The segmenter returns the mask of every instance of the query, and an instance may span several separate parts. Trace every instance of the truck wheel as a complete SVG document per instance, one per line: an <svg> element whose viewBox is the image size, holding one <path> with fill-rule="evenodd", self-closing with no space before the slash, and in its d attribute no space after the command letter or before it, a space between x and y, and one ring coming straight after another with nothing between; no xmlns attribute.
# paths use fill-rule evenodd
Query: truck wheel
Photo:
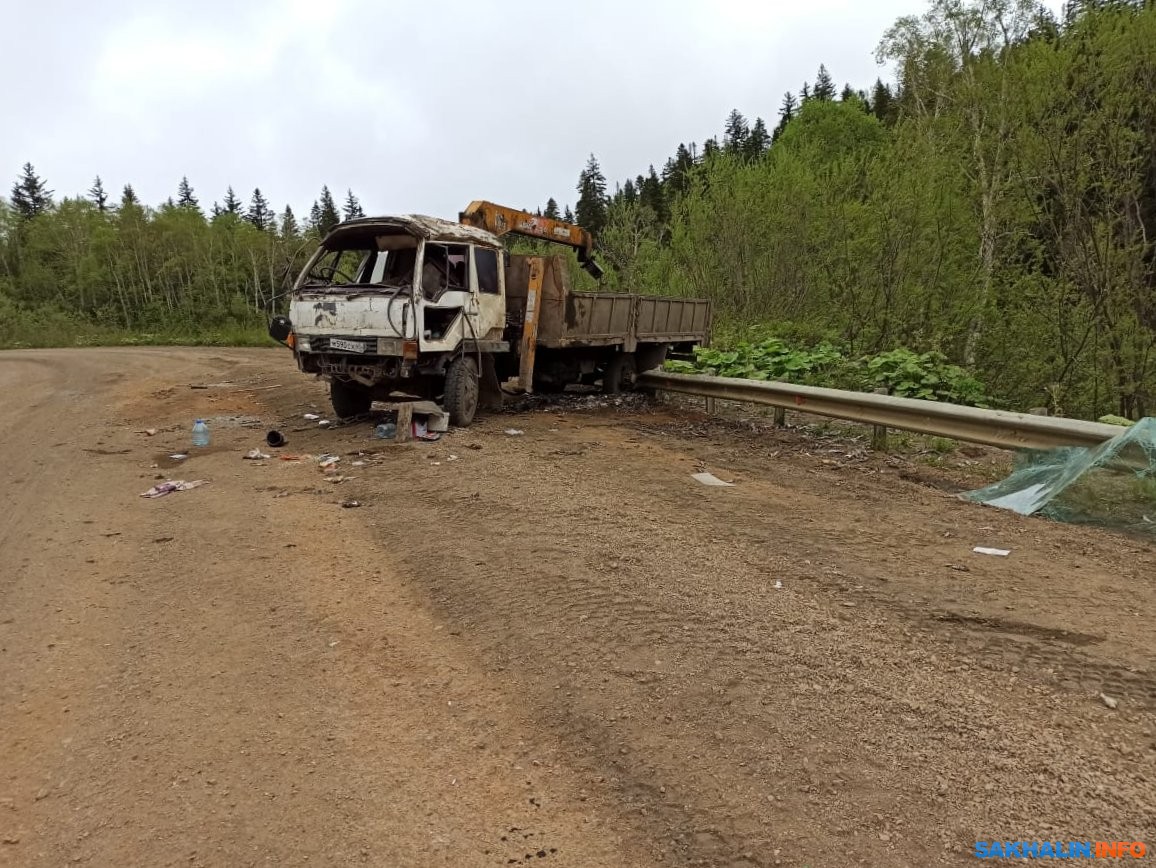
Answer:
<svg viewBox="0 0 1156 868"><path fill-rule="evenodd" d="M479 374L475 358L468 356L460 356L449 365L445 380L444 405L449 415L451 424L461 427L467 427L472 423L478 406L479 394Z"/></svg>
<svg viewBox="0 0 1156 868"><path fill-rule="evenodd" d="M633 353L619 353L609 362L603 375L603 391L607 394L618 394L624 391L629 391L634 388L637 372L636 362Z"/></svg>
<svg viewBox="0 0 1156 868"><path fill-rule="evenodd" d="M372 395L369 389L358 384L336 380L331 380L330 385L330 398L333 409L338 418L344 419L364 415L370 411L372 404Z"/></svg>

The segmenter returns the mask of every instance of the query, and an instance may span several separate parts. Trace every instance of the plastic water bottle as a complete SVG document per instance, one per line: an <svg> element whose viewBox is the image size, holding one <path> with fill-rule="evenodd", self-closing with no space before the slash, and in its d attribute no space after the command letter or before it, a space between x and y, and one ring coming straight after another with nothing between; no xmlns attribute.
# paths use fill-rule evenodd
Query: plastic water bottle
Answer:
<svg viewBox="0 0 1156 868"><path fill-rule="evenodd" d="M192 431L192 445L195 447L208 447L210 443L210 432L204 420L196 419Z"/></svg>
<svg viewBox="0 0 1156 868"><path fill-rule="evenodd" d="M394 439L396 435L396 423L391 421L387 421L376 426L375 430L375 434L378 439Z"/></svg>

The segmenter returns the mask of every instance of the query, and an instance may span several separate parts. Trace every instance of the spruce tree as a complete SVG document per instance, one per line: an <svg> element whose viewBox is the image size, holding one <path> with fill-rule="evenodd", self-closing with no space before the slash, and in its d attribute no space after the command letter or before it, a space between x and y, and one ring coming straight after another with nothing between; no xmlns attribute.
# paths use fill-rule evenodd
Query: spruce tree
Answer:
<svg viewBox="0 0 1156 868"><path fill-rule="evenodd" d="M241 216L243 206L230 184L227 189L223 202L223 212L229 214Z"/></svg>
<svg viewBox="0 0 1156 868"><path fill-rule="evenodd" d="M183 208L199 212L200 210L198 199L195 197L193 189L188 181L187 176L182 176L178 189L177 206Z"/></svg>
<svg viewBox="0 0 1156 868"><path fill-rule="evenodd" d="M693 145L689 148L681 142L676 149L675 156L668 161L663 172L663 181L676 193L684 192L689 182L688 176L694 165L694 159L692 151ZM639 186L642 187L642 180L640 175Z"/></svg>
<svg viewBox="0 0 1156 868"><path fill-rule="evenodd" d="M92 187L88 190L90 198L101 212L105 212L107 209L108 196L103 186L101 178L97 174Z"/></svg>
<svg viewBox="0 0 1156 868"><path fill-rule="evenodd" d="M809 101L812 97L811 89L808 83L804 82L800 91L800 105Z"/></svg>
<svg viewBox="0 0 1156 868"><path fill-rule="evenodd" d="M664 189L653 165L651 165L648 172L639 189L639 203L650 208L661 222L665 223L669 216Z"/></svg>
<svg viewBox="0 0 1156 868"><path fill-rule="evenodd" d="M218 219L224 212L224 210L216 200L212 204L210 211L211 217L214 220Z"/></svg>
<svg viewBox="0 0 1156 868"><path fill-rule="evenodd" d="M341 222L333 197L326 184L321 191L319 212L316 227L324 234L328 233L334 226Z"/></svg>
<svg viewBox="0 0 1156 868"><path fill-rule="evenodd" d="M579 195L575 210L578 224L593 234L598 235L606 224L607 212L606 181L596 157L591 153L585 168L580 174L577 190Z"/></svg>
<svg viewBox="0 0 1156 868"><path fill-rule="evenodd" d="M812 95L816 100L830 101L834 99L836 92L834 83L825 65L821 64L818 71Z"/></svg>
<svg viewBox="0 0 1156 868"><path fill-rule="evenodd" d="M29 219L45 212L52 206L52 191L47 188L45 183L36 173L31 163L25 163L22 170L22 175L12 188L11 197L11 204L17 212L25 219Z"/></svg>
<svg viewBox="0 0 1156 868"><path fill-rule="evenodd" d="M849 83L846 83L840 95L840 101L847 102L859 96Z"/></svg>
<svg viewBox="0 0 1156 868"><path fill-rule="evenodd" d="M122 191L122 195L120 205L121 208L130 207L140 207L140 202L131 184L125 184Z"/></svg>
<svg viewBox="0 0 1156 868"><path fill-rule="evenodd" d="M567 223L573 224L575 222L575 218L574 214L569 205L566 205L563 214L563 221Z"/></svg>
<svg viewBox="0 0 1156 868"><path fill-rule="evenodd" d="M731 111L727 118L724 130L723 148L726 154L738 156L744 153L750 132L747 120L736 108Z"/></svg>
<svg viewBox="0 0 1156 868"><path fill-rule="evenodd" d="M633 180L627 179L622 188L622 200L627 203L632 204L638 199L638 188Z"/></svg>
<svg viewBox="0 0 1156 868"><path fill-rule="evenodd" d="M713 158L719 153L720 149L718 141L716 137L711 137L704 142L703 147L703 163Z"/></svg>
<svg viewBox="0 0 1156 868"><path fill-rule="evenodd" d="M888 124L894 122L894 98L889 86L884 83L881 79L877 79L873 89L870 101L871 112L883 123Z"/></svg>
<svg viewBox="0 0 1156 868"><path fill-rule="evenodd" d="M299 234L299 228L294 213L289 205L287 204L281 216L280 229L280 234L283 239L290 240L296 239Z"/></svg>
<svg viewBox="0 0 1156 868"><path fill-rule="evenodd" d="M358 199L353 193L351 189L347 189L347 197L343 207L344 219L347 220L364 217L365 213Z"/></svg>
<svg viewBox="0 0 1156 868"><path fill-rule="evenodd" d="M786 126L796 116L799 106L797 101L792 93L788 91L784 96L783 102L780 108L780 119L772 135L772 141L777 140L782 133Z"/></svg>
<svg viewBox="0 0 1156 868"><path fill-rule="evenodd" d="M260 231L267 231L273 228L274 222L273 212L270 210L268 202L261 192L259 188L255 188L253 192L248 210L243 219Z"/></svg>
<svg viewBox="0 0 1156 868"><path fill-rule="evenodd" d="M547 201L543 214L546 218L557 220L561 217L558 205L556 201L552 196Z"/></svg>
<svg viewBox="0 0 1156 868"><path fill-rule="evenodd" d="M308 229L316 231L320 231L321 213L321 209L317 200L314 200L310 209L308 221Z"/></svg>
<svg viewBox="0 0 1156 868"><path fill-rule="evenodd" d="M755 160L761 157L770 145L771 138L763 119L758 117L751 129L747 139L744 155L748 160Z"/></svg>

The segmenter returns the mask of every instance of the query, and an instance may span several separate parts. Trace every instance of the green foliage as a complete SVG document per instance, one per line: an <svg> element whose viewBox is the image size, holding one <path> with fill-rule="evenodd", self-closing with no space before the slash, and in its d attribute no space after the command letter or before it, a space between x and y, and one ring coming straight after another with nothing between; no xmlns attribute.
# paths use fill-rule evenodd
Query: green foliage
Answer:
<svg viewBox="0 0 1156 868"><path fill-rule="evenodd" d="M770 380L857 390L886 389L888 393L896 396L979 406L986 406L984 388L973 376L938 352L917 353L902 348L867 356L848 355L843 348L826 341L811 347L795 345L776 337L765 337L756 341L740 341L726 349L696 348L694 361L672 360L666 363L666 370L677 373L697 373L757 380Z"/></svg>
<svg viewBox="0 0 1156 868"><path fill-rule="evenodd" d="M862 360L870 383L877 388L886 388L888 393L896 396L983 406L985 402L983 386L963 368L950 363L942 353L935 351L919 354L907 349L899 348Z"/></svg>

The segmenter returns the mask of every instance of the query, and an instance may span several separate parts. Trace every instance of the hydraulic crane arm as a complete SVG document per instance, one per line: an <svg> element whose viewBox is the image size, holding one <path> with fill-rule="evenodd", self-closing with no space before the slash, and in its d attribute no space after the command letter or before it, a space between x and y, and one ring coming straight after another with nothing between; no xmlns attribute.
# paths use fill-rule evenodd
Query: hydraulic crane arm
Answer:
<svg viewBox="0 0 1156 868"><path fill-rule="evenodd" d="M602 275L602 270L593 257L593 238L589 232L579 226L513 209L485 201L473 201L459 216L460 223L488 231L496 235L514 234L564 245L575 249L582 268L598 280Z"/></svg>

